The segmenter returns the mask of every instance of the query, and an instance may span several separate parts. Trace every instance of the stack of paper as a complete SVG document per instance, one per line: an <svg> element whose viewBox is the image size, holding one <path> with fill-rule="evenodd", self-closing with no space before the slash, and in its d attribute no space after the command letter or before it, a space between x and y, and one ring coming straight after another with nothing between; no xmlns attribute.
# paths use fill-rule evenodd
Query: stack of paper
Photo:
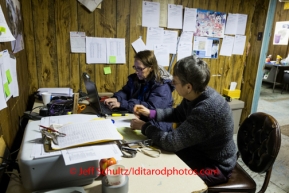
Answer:
<svg viewBox="0 0 289 193"><path fill-rule="evenodd" d="M114 125L110 119L105 119L101 120L96 120L87 122L83 122L67 124L63 126L59 129L59 132L64 133L67 135L64 137L59 137L57 138L58 142L58 146L53 143L51 143L52 150L53 149L63 149L67 148L80 146L105 142L116 140L122 140L123 138L117 130L116 126Z"/></svg>
<svg viewBox="0 0 289 193"><path fill-rule="evenodd" d="M58 88L39 88L38 91L41 96L41 93L46 92L52 93L50 94L53 96L72 96L73 94L73 89L69 88L60 88L56 87Z"/></svg>

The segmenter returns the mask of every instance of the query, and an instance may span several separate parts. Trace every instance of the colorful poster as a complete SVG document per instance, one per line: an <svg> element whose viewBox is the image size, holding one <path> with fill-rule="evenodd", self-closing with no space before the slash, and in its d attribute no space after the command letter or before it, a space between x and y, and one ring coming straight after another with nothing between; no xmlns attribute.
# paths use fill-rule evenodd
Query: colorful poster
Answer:
<svg viewBox="0 0 289 193"><path fill-rule="evenodd" d="M193 51L199 58L211 58L216 59L218 58L219 42L220 44L219 38L207 37L194 36L194 40Z"/></svg>
<svg viewBox="0 0 289 193"><path fill-rule="evenodd" d="M197 24L196 31L194 34L194 36L201 36L216 37L223 38L224 36L225 27L226 21L226 13L219 12L213 11L197 9Z"/></svg>
<svg viewBox="0 0 289 193"><path fill-rule="evenodd" d="M12 35L14 36L15 40L11 42L11 45L13 53L16 53L24 49L23 31L23 27L22 23L23 23L21 16L20 5L19 0L6 0L6 7L8 11L8 16L7 21L8 25L11 30Z"/></svg>
<svg viewBox="0 0 289 193"><path fill-rule="evenodd" d="M273 38L273 45L288 45L289 31L289 22L287 21L283 21L285 22L276 22L275 30Z"/></svg>

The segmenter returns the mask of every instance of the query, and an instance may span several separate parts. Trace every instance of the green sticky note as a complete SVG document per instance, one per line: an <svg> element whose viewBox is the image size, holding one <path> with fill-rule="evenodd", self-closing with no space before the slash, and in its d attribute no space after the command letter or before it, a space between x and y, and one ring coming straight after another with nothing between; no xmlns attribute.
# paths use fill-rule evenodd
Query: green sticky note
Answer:
<svg viewBox="0 0 289 193"><path fill-rule="evenodd" d="M109 67L104 67L104 74L111 74L111 68Z"/></svg>
<svg viewBox="0 0 289 193"><path fill-rule="evenodd" d="M12 77L10 71L11 70L7 70L6 73L6 75L9 85L12 81Z"/></svg>
<svg viewBox="0 0 289 193"><path fill-rule="evenodd" d="M10 90L8 84L8 82L7 82L2 86L4 86L4 90L6 97L10 96Z"/></svg>
<svg viewBox="0 0 289 193"><path fill-rule="evenodd" d="M116 63L116 56L110 56L109 59L109 63Z"/></svg>
<svg viewBox="0 0 289 193"><path fill-rule="evenodd" d="M1 26L0 27L0 32L6 32L6 28Z"/></svg>

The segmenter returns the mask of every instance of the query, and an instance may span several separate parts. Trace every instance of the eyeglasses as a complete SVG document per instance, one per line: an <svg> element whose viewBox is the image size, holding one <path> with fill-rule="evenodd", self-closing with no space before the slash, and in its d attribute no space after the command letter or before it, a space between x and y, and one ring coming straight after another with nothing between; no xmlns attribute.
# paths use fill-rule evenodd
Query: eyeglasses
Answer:
<svg viewBox="0 0 289 193"><path fill-rule="evenodd" d="M141 72L145 69L148 67L140 68L142 67L137 67L133 66L133 69L139 72Z"/></svg>

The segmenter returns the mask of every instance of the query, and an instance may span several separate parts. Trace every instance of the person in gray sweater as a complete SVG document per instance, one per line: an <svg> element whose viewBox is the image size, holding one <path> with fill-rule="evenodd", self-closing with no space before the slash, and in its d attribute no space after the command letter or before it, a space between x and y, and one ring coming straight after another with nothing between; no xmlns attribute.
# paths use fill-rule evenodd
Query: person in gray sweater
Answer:
<svg viewBox="0 0 289 193"><path fill-rule="evenodd" d="M131 129L141 130L142 134L153 140L154 144L167 151L174 152L192 169L199 175L208 186L211 186L227 182L236 163L237 158L236 153L236 147L233 138L233 134L234 126L232 114L230 107L226 100L217 92L208 85L210 78L210 72L206 63L200 59L194 56L190 56L180 60L175 64L173 74L173 84L179 95L183 97L182 102L175 108L171 108L150 110L141 105L135 105L134 112L136 116L146 116L157 121L172 122L178 123L178 127L171 131L165 132L148 122L144 122L139 119L135 119L131 121Z"/></svg>

